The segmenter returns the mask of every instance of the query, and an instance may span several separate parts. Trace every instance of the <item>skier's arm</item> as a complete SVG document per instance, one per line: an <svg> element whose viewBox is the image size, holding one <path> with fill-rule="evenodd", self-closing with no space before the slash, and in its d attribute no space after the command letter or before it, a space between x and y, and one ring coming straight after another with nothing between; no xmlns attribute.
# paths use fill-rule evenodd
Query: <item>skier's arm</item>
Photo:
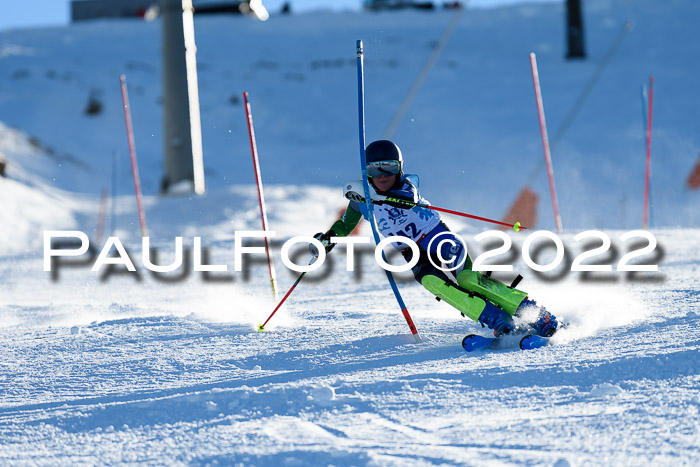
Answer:
<svg viewBox="0 0 700 467"><path fill-rule="evenodd" d="M347 236L355 229L362 217L361 213L353 208L353 202L350 202L346 210L339 220L336 221L331 227L329 231L333 232L334 236L343 237Z"/></svg>
<svg viewBox="0 0 700 467"><path fill-rule="evenodd" d="M349 235L357 225L362 217L362 213L353 208L353 204L357 205L357 202L351 201L341 218L334 223L328 231L324 233L320 232L314 235L325 247L327 253L336 245L329 240L333 237L344 237ZM310 251L312 255L318 257L318 253L313 245L310 245Z"/></svg>

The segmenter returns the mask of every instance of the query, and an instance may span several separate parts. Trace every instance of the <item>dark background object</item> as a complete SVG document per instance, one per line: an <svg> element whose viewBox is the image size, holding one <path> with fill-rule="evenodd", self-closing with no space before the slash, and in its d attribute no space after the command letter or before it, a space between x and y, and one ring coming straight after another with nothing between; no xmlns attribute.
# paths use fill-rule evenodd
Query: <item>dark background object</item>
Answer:
<svg viewBox="0 0 700 467"><path fill-rule="evenodd" d="M586 55L584 39L583 18L581 0L567 0L566 4L567 8L567 28L568 48L567 59L571 59L586 58Z"/></svg>

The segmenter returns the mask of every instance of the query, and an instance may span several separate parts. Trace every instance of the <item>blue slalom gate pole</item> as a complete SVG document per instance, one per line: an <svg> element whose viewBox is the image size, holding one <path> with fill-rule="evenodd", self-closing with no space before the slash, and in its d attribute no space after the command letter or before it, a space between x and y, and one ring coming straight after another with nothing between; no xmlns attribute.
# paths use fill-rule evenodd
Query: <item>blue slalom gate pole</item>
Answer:
<svg viewBox="0 0 700 467"><path fill-rule="evenodd" d="M366 164L365 141L364 100L363 47L362 41L358 40L356 44L357 50L358 103L359 135L360 157L367 215L366 217L371 227L376 245L380 242L373 215L373 206L371 202L370 192ZM385 269L386 275L396 299L401 309L403 315L416 341L420 342L421 338L414 324L391 273ZM386 257L382 251L382 257L386 263Z"/></svg>

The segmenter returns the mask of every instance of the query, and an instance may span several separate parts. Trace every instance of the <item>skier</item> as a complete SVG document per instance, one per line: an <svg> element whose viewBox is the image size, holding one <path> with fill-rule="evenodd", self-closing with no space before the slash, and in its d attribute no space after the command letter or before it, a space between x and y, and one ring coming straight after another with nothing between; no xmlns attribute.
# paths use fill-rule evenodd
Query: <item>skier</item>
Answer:
<svg viewBox="0 0 700 467"><path fill-rule="evenodd" d="M379 232L384 236L404 236L413 240L418 246L420 254L418 262L412 269L415 279L434 295L459 310L463 315L492 329L496 337L514 332L513 316L519 317L533 328L539 336L550 337L558 328L557 318L527 298L527 293L472 270L472 262L463 244L447 227L436 211L413 204L429 205L428 201L420 196L418 175L403 173L403 158L400 148L390 140L377 140L366 147L366 167L374 209L375 222ZM345 196L351 201L343 215L327 232L314 234L329 252L335 246L329 239L349 235L366 212L361 181L346 183ZM413 253L407 244L395 244L407 261L411 261ZM441 262L450 275L435 266ZM413 207L392 200L407 200ZM311 244L311 252L317 256L318 252Z"/></svg>

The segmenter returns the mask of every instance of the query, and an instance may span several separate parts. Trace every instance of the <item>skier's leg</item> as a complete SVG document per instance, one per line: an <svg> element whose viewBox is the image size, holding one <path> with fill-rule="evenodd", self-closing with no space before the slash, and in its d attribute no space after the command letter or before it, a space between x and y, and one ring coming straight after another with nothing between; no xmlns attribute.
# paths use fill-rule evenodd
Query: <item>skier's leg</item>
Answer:
<svg viewBox="0 0 700 467"><path fill-rule="evenodd" d="M469 269L465 269L457 274L457 281L459 286L469 291L483 296L500 307L511 315L515 315L520 305L527 296L526 292L510 287L496 280L477 272Z"/></svg>
<svg viewBox="0 0 700 467"><path fill-rule="evenodd" d="M438 298L453 306L465 316L473 320L485 325L494 330L495 336L512 332L512 320L510 315L483 298L471 294L455 285L444 272L437 269L431 262L425 249L419 248L420 254L419 261L412 269L415 279L420 283L430 292ZM410 261L412 257L412 250L408 249L403 252L405 260Z"/></svg>
<svg viewBox="0 0 700 467"><path fill-rule="evenodd" d="M512 319L510 315L486 300L468 293L436 275L428 274L423 277L421 282L423 286L435 296L448 303L457 309L464 315L494 330L494 335L509 334L513 328Z"/></svg>
<svg viewBox="0 0 700 467"><path fill-rule="evenodd" d="M440 224L422 239L419 244L433 260L434 264L440 264L435 260L443 262L445 267L455 276L459 286L473 293L480 295L500 307L511 315L515 314L521 302L527 297L527 293L507 286L496 280L471 270L472 262L463 244L447 227L444 223Z"/></svg>
<svg viewBox="0 0 700 467"><path fill-rule="evenodd" d="M548 337L554 334L558 328L558 322L555 316L539 305L534 301L528 299L526 292L507 286L500 282L483 275L477 272L464 269L457 276L459 286L471 292L482 295L512 315L520 318L535 329L538 335Z"/></svg>

